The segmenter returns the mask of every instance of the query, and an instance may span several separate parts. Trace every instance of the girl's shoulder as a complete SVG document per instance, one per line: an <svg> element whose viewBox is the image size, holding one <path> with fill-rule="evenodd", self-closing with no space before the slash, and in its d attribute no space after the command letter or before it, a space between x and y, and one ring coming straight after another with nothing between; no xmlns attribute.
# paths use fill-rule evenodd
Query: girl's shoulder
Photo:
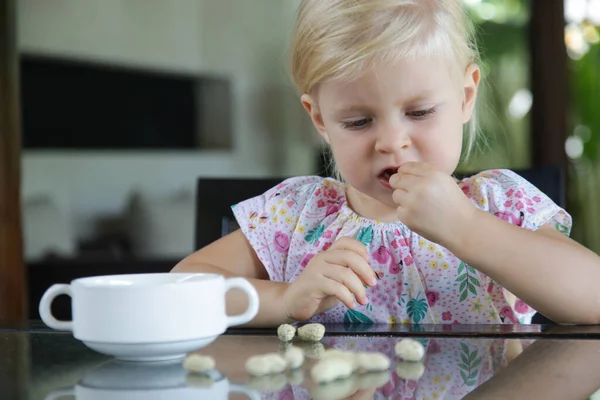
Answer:
<svg viewBox="0 0 600 400"><path fill-rule="evenodd" d="M277 201L283 199L300 204L317 199L336 198L345 197L345 184L332 178L327 178L316 176L300 176L286 179L263 194L266 201Z"/></svg>
<svg viewBox="0 0 600 400"><path fill-rule="evenodd" d="M344 184L334 179L315 176L302 176L287 179L261 194L232 206L233 213L239 226L268 273L271 280L286 282L295 274L296 270L287 268L289 262L296 266L300 265L303 259L308 261L307 254L316 244L325 245L323 240L319 241L321 236L334 239L333 232L325 228L336 223L341 205L345 200Z"/></svg>
<svg viewBox="0 0 600 400"><path fill-rule="evenodd" d="M486 185L486 184L490 185L528 186L532 184L515 172L508 169L488 169L480 172L474 175L465 178L461 180L461 183L466 184Z"/></svg>
<svg viewBox="0 0 600 400"><path fill-rule="evenodd" d="M489 200L495 200L507 198L513 198L518 202L520 198L523 201L535 199L536 203L552 201L541 191L537 187L515 172L508 169L493 169L483 171L469 177L462 179L459 184L465 194L470 198L479 202L481 206L486 206L486 199ZM494 206L494 204L488 204L487 206Z"/></svg>
<svg viewBox="0 0 600 400"><path fill-rule="evenodd" d="M334 179L315 176L301 176L287 179L261 194L232 206L233 212L240 226L244 228L245 224L252 227L269 223L272 227L284 221L289 225L298 223L299 219L316 219L338 213L341 204L345 202L345 184Z"/></svg>
<svg viewBox="0 0 600 400"><path fill-rule="evenodd" d="M460 180L459 185L467 197L478 207L516 225L530 229L535 230L548 223L552 224L555 228L566 235L570 233L572 222L570 215L537 187L515 172L507 169L491 169Z"/></svg>

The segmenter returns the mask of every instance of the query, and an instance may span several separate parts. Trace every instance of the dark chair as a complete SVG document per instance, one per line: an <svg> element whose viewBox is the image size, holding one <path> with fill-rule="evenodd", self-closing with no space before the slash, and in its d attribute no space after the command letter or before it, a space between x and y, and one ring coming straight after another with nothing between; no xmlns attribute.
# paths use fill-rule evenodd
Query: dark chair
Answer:
<svg viewBox="0 0 600 400"><path fill-rule="evenodd" d="M238 227L230 207L239 202L261 194L273 187L286 178L221 179L216 178L199 178L197 184L195 248L199 249L237 229ZM561 207L565 207L565 170L561 167L540 167L524 170L514 170L520 175L542 191ZM540 314L535 314L532 323L554 323ZM474 174L457 174L458 179Z"/></svg>
<svg viewBox="0 0 600 400"><path fill-rule="evenodd" d="M260 195L281 182L286 178L268 178L234 179L200 178L197 182L197 191L195 235L195 246L197 250L239 228L231 210L231 206L245 200Z"/></svg>

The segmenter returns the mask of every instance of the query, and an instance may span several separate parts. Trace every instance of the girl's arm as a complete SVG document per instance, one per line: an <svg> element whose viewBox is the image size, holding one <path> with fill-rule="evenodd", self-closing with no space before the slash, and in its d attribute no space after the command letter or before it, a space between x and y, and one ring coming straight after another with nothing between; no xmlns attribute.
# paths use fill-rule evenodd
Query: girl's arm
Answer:
<svg viewBox="0 0 600 400"><path fill-rule="evenodd" d="M499 371L491 378L466 396L463 400L484 399L543 399L547 400L556 399L588 399L598 388L598 382L600 378L600 369L596 367L600 361L600 342L593 340L539 340L527 348L524 352L505 368Z"/></svg>
<svg viewBox="0 0 600 400"><path fill-rule="evenodd" d="M171 272L193 272L214 273L222 275L226 278L235 277L242 277L247 279L257 290L260 302L259 313L247 326L276 326L287 321L287 311L284 304L281 300L288 284L270 281L266 270L241 230L237 230L190 255L175 266ZM247 296L241 291L232 288L226 295L227 315L241 314L248 308Z"/></svg>
<svg viewBox="0 0 600 400"><path fill-rule="evenodd" d="M564 324L600 324L600 257L576 242L560 233L548 224L535 231L527 230L508 223L484 211L478 210L470 222L463 225L459 234L455 235L448 247L457 257L476 268L496 281L537 311L556 322Z"/></svg>

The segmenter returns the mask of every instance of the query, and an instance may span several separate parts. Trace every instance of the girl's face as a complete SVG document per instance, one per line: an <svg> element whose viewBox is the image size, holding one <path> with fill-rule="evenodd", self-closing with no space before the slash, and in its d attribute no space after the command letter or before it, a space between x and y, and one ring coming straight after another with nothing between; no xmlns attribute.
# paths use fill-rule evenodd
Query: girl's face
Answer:
<svg viewBox="0 0 600 400"><path fill-rule="evenodd" d="M383 203L393 210L392 190L388 183L389 177L404 163L412 161L427 162L446 174L452 174L457 166L461 153L464 124L470 120L473 111L479 79L479 68L472 64L466 69L463 79L458 79L446 61L441 59L403 60L391 65L370 68L361 78L351 82L323 82L314 95L302 95L302 102L318 131L330 145L338 169L349 186L349 199L352 204L353 196L361 197L364 204L377 207L377 203Z"/></svg>

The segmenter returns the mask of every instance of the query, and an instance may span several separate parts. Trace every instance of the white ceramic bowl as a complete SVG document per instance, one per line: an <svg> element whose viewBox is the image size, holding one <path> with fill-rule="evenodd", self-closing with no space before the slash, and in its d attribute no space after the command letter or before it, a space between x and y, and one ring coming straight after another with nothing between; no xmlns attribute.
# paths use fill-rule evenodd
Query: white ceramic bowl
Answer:
<svg viewBox="0 0 600 400"><path fill-rule="evenodd" d="M74 337L96 351L130 361L155 361L182 358L188 353L208 345L229 327L246 323L253 319L258 312L259 302L257 292L249 282L241 277L228 279L216 274L190 274L160 273L156 274L115 275L77 279L70 284L56 284L49 288L40 300L39 311L45 324L54 329L72 331ZM226 315L225 293L232 288L239 288L249 296L249 307L243 314L234 316ZM73 321L58 321L51 313L51 302L60 294L71 295Z"/></svg>

